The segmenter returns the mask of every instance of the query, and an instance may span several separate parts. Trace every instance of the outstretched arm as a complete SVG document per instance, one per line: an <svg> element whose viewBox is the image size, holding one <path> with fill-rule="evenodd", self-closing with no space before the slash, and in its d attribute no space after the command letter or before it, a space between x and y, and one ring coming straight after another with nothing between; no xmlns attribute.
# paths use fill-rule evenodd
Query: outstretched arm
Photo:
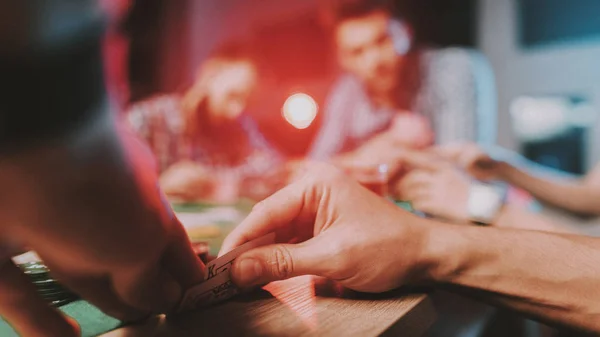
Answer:
<svg viewBox="0 0 600 337"><path fill-rule="evenodd" d="M600 333L600 293L597 288L600 283L600 270L596 263L600 257L600 239L572 236L562 236L540 232L468 227L452 228L447 226L436 228L432 234L428 249L432 254L432 260L437 262L432 274L435 281L441 285L470 295L478 299L517 310L548 323L578 328L592 332Z"/></svg>
<svg viewBox="0 0 600 337"><path fill-rule="evenodd" d="M259 204L250 215L224 242L222 253L269 232L277 232L278 244L255 249L241 255L232 266L233 281L244 288L300 275L317 275L332 279L351 289L369 292L381 292L407 284L429 284L466 291L476 298L509 307L550 323L600 334L600 266L600 239L552 234L542 232L449 225L417 217L401 210L396 206L368 191L346 176L330 168L318 166L298 181Z"/></svg>
<svg viewBox="0 0 600 337"><path fill-rule="evenodd" d="M498 169L499 177L504 180L527 191L539 200L575 213L600 215L600 165L592 173L585 177L580 179L548 179L537 176L529 172L507 163L500 163Z"/></svg>
<svg viewBox="0 0 600 337"><path fill-rule="evenodd" d="M500 179L527 191L539 200L575 213L599 215L600 211L600 203L596 202L600 199L600 166L596 167L587 177L580 178L566 173L546 168L531 162L510 151L496 147L483 149L474 144L455 144L436 148L436 152L452 160L477 178L485 180L490 179Z"/></svg>

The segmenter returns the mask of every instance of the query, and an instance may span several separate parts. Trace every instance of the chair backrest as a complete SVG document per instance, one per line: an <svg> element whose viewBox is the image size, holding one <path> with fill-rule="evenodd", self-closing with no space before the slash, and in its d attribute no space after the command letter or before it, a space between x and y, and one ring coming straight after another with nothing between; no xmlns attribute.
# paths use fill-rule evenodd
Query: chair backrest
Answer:
<svg viewBox="0 0 600 337"><path fill-rule="evenodd" d="M434 114L431 119L437 122L437 143L446 143L456 141L474 141L483 145L492 145L496 143L497 131L497 98L495 82L493 71L485 56L476 50L452 47L452 48L433 49L428 51L426 56L427 74L426 82L428 86L424 100L424 110Z"/></svg>

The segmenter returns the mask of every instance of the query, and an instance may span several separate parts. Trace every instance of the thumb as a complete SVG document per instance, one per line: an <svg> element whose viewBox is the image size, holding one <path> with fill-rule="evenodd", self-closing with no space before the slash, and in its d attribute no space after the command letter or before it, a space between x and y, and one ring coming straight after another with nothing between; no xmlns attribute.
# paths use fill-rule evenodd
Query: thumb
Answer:
<svg viewBox="0 0 600 337"><path fill-rule="evenodd" d="M234 283L241 288L248 288L294 277L304 275L316 275L321 276L325 272L324 267L325 255L320 253L321 249L315 243L315 238L300 244L278 244L262 247L248 251L236 259L231 270L231 276Z"/></svg>

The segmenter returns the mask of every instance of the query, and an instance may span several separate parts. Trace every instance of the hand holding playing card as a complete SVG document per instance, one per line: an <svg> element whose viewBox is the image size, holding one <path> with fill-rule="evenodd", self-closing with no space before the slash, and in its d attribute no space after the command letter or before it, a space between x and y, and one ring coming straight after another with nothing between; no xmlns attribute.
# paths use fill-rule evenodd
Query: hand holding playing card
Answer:
<svg viewBox="0 0 600 337"><path fill-rule="evenodd" d="M33 150L5 159L0 165L0 182L7 194L0 194L0 219L4 236L13 238L36 251L50 269L54 278L108 314L122 320L130 321L142 318L153 313L164 313L174 309L185 289L203 279L203 265L195 255L183 229L159 191L152 157L143 145L126 133L116 133L112 123L106 121L95 124L65 144ZM48 306L16 266L8 260L0 261L0 315L7 319L20 334L27 336L72 336L77 335L59 312Z"/></svg>
<svg viewBox="0 0 600 337"><path fill-rule="evenodd" d="M317 275L332 279L351 289L368 292L382 292L420 279L419 272L424 261L420 251L428 226L422 223L427 221L406 212L362 187L352 179L337 170L325 165L313 165L303 178L280 191L256 206L246 220L228 236L220 253L225 253L247 242L271 232L275 232L279 243L254 249L240 255L234 262L231 270L233 282L241 287L250 287L301 275Z"/></svg>
<svg viewBox="0 0 600 337"><path fill-rule="evenodd" d="M471 184L471 180L464 172L450 162L431 153L413 152L405 157L405 164L412 169L402 179L398 185L399 193L403 200L410 201L413 208L424 213L459 223L469 223L468 204L469 192Z"/></svg>

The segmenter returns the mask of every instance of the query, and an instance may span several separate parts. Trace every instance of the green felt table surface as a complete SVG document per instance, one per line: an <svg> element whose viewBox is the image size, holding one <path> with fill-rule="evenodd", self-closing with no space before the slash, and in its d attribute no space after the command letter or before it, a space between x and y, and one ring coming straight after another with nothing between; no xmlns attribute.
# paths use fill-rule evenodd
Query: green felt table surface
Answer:
<svg viewBox="0 0 600 337"><path fill-rule="evenodd" d="M104 314L98 309L85 301L77 301L61 307L61 309L64 313L73 318L78 322L81 328L83 337L93 337L113 330L121 325L121 322ZM18 337L18 335L5 321L0 321L0 337Z"/></svg>
<svg viewBox="0 0 600 337"><path fill-rule="evenodd" d="M64 313L73 318L79 323L83 337L91 337L100 335L112 331L120 326L121 322L104 314L98 309L85 301L81 300L64 306L60 308ZM201 212L211 207L203 204L186 204L184 205L177 205L173 208L179 212ZM18 337L18 334L11 328L9 324L0 319L0 337ZM410 204L403 202L395 202L398 206L409 211L412 211ZM249 211L252 207L244 204L238 206Z"/></svg>

